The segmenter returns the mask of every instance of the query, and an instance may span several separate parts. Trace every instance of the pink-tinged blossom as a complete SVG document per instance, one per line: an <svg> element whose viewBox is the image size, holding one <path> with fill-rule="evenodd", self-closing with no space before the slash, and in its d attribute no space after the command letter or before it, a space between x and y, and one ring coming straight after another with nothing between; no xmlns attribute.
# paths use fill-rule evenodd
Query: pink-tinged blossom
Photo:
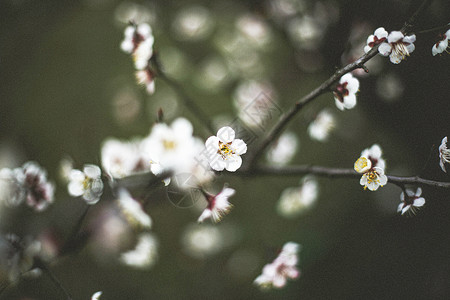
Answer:
<svg viewBox="0 0 450 300"><path fill-rule="evenodd" d="M23 165L21 169L15 169L17 177L26 191L26 201L27 205L33 208L37 211L42 211L46 209L50 203L54 202L54 192L55 188L53 183L49 182L47 178L47 172L36 163L34 162L28 162Z"/></svg>
<svg viewBox="0 0 450 300"><path fill-rule="evenodd" d="M415 214L418 208L422 207L425 203L425 199L422 197L420 197L422 193L422 188L418 187L415 193L413 190L406 189L406 197L404 192L402 192L400 196L401 202L398 207L397 211L402 213L402 215L409 211L413 214Z"/></svg>
<svg viewBox="0 0 450 300"><path fill-rule="evenodd" d="M359 88L359 83L358 79L354 77L351 73L346 73L348 74L343 75L340 80L333 93L334 94L335 102L336 106L341 110L348 109L352 109L356 104L356 94Z"/></svg>
<svg viewBox="0 0 450 300"><path fill-rule="evenodd" d="M450 29L444 34L440 34L440 40L432 46L432 55L434 56L443 52L447 49L449 45L450 33Z"/></svg>
<svg viewBox="0 0 450 300"><path fill-rule="evenodd" d="M397 31L392 31L388 36L386 41L381 44L378 49L379 53L384 56L389 56L391 63L398 64L408 56L415 50L414 42L416 41L416 35L404 36L403 32Z"/></svg>
<svg viewBox="0 0 450 300"><path fill-rule="evenodd" d="M441 169L445 172L447 172L446 169L445 165L446 163L450 163L450 151L447 147L447 137L444 137L439 148L440 165Z"/></svg>
<svg viewBox="0 0 450 300"><path fill-rule="evenodd" d="M209 162L211 168L217 171L222 171L225 169L228 171L233 172L240 168L242 164L242 158L239 156L246 153L247 149L246 143L240 139L235 139L235 131L230 127L226 126L219 129L216 136L211 136L206 140L205 144Z"/></svg>
<svg viewBox="0 0 450 300"><path fill-rule="evenodd" d="M206 219L210 219L216 223L220 221L222 217L229 213L233 205L227 199L235 194L235 190L231 188L224 187L221 192L216 195L208 194L210 193L203 192L205 196L208 203L207 207L205 209L201 215L198 219L198 222L202 222Z"/></svg>
<svg viewBox="0 0 450 300"><path fill-rule="evenodd" d="M388 37L388 33L383 27L379 27L381 28L376 29L373 35L371 35L368 37L366 46L364 48L365 53L369 52L373 47L384 42L387 38Z"/></svg>
<svg viewBox="0 0 450 300"><path fill-rule="evenodd" d="M299 277L300 273L297 267L298 259L298 252L300 248L299 244L293 242L289 242L284 245L282 250L277 258L271 263L264 266L263 270L261 275L254 280L254 284L264 289L271 288L281 288L285 286L288 279L295 279Z"/></svg>

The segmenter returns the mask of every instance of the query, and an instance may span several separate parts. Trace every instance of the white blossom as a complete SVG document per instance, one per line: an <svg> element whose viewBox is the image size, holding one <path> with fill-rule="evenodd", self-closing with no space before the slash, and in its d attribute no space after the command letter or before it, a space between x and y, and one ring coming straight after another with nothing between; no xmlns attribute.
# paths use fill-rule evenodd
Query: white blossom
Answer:
<svg viewBox="0 0 450 300"><path fill-rule="evenodd" d="M293 242L289 242L284 245L282 250L276 259L272 263L265 265L263 269L262 274L255 279L253 283L261 288L265 289L272 288L281 288L285 286L288 279L295 279L299 277L300 273L297 267L298 259L298 252L300 248L299 244Z"/></svg>
<svg viewBox="0 0 450 300"><path fill-rule="evenodd" d="M155 92L155 80L154 82L155 75L152 70L148 67L147 67L142 70L138 70L136 73L136 77L138 84L144 85L146 88L147 93L151 95Z"/></svg>
<svg viewBox="0 0 450 300"><path fill-rule="evenodd" d="M369 148L365 149L362 151L360 156L368 158L371 162L371 166L374 167L378 167L382 169L385 169L385 165L386 165L385 161L382 157L382 152L381 148L378 144L374 144Z"/></svg>
<svg viewBox="0 0 450 300"><path fill-rule="evenodd" d="M69 178L68 191L70 195L75 197L82 196L87 203L91 205L95 204L99 201L101 196L103 192L103 183L101 179L101 171L99 167L95 165L87 164L82 171L74 169L70 172Z"/></svg>
<svg viewBox="0 0 450 300"><path fill-rule="evenodd" d="M15 170L12 170L8 168L4 168L0 170L0 202L8 206L17 206L21 204L25 200L26 190L23 186L21 180L22 177L20 176L21 172L19 170L19 178L17 175L19 169Z"/></svg>
<svg viewBox="0 0 450 300"><path fill-rule="evenodd" d="M141 43L147 40L150 40L152 44L154 39L150 25L146 24L147 23L143 23L138 25L130 25L126 27L124 34L124 39L121 44L121 48L124 52L131 53L135 52Z"/></svg>
<svg viewBox="0 0 450 300"><path fill-rule="evenodd" d="M414 42L416 41L416 35L404 36L403 32L397 31L392 31L388 36L386 41L381 44L378 49L379 53L384 56L389 56L391 63L398 64L408 56L415 50Z"/></svg>
<svg viewBox="0 0 450 300"><path fill-rule="evenodd" d="M205 143L206 149L208 153L208 157L211 168L217 171L221 171L225 170L232 172L236 171L242 164L242 158L239 156L246 153L247 149L246 143L240 139L235 139L235 131L230 127L226 126L219 129L216 136L212 136L207 139Z"/></svg>
<svg viewBox="0 0 450 300"><path fill-rule="evenodd" d="M143 233L139 235L137 243L135 249L129 251L121 254L120 258L121 262L129 266L140 269L145 269L150 267L154 265L157 259L158 255L158 243L154 235L147 233Z"/></svg>
<svg viewBox="0 0 450 300"><path fill-rule="evenodd" d="M222 227L215 226L203 224L192 224L187 227L183 233L182 239L183 251L187 254L195 258L201 259L218 253L226 244L225 234Z"/></svg>
<svg viewBox="0 0 450 300"><path fill-rule="evenodd" d="M314 120L308 127L308 133L311 138L318 141L322 142L326 141L331 131L335 128L336 124L334 116L327 109L323 109L317 116Z"/></svg>
<svg viewBox="0 0 450 300"><path fill-rule="evenodd" d="M154 41L153 37L148 39L147 39L140 43L139 45L133 53L133 59L135 64L135 68L138 70L143 70L148 67L150 58L152 57L153 53L153 45Z"/></svg>
<svg viewBox="0 0 450 300"><path fill-rule="evenodd" d="M286 132L281 135L271 146L268 150L266 156L267 160L273 164L284 165L288 163L294 156L297 150L299 142L295 134L291 132Z"/></svg>
<svg viewBox="0 0 450 300"><path fill-rule="evenodd" d="M447 172L446 170L445 163L450 163L450 151L447 147L447 136L443 138L441 144L439 148L440 166L442 170L442 171Z"/></svg>
<svg viewBox="0 0 450 300"><path fill-rule="evenodd" d="M343 75L340 80L333 93L334 94L335 102L336 106L341 110L348 109L352 109L356 104L356 94L359 88L359 83L358 79L354 77L351 73L346 73L348 74Z"/></svg>
<svg viewBox="0 0 450 300"><path fill-rule="evenodd" d="M417 208L422 207L425 203L425 199L422 197L420 197L422 193L422 188L418 187L415 193L413 190L406 189L406 197L404 192L402 192L400 196L401 202L398 207L397 212L401 212L402 215L409 211L414 214L416 212Z"/></svg>
<svg viewBox="0 0 450 300"><path fill-rule="evenodd" d="M446 33L441 35L441 39L433 45L432 50L432 55L434 56L443 52L446 51L449 45L450 33L450 28Z"/></svg>
<svg viewBox="0 0 450 300"><path fill-rule="evenodd" d="M138 201L131 197L130 193L124 189L119 189L117 203L122 212L129 223L139 228L150 228L152 224L152 221L150 217L143 209L142 205Z"/></svg>
<svg viewBox="0 0 450 300"><path fill-rule="evenodd" d="M204 191L204 194L208 203L207 207L205 209L201 215L198 219L198 222L202 222L206 219L210 219L215 223L219 222L224 215L228 214L232 207L231 203L227 199L235 194L235 190L231 188L224 187L221 192L216 195L209 194Z"/></svg>
<svg viewBox="0 0 450 300"><path fill-rule="evenodd" d="M284 217L289 218L297 216L303 212L308 209L314 204L317 199L319 189L318 184L316 180L310 177L305 177L302 181L300 187L286 188L282 193L278 202L277 207L277 211L280 215Z"/></svg>
<svg viewBox="0 0 450 300"><path fill-rule="evenodd" d="M364 48L364 52L366 53L370 51L374 46L379 44L383 42L387 39L388 35L388 33L383 27L379 27L379 28L375 30L374 34L369 36L367 39L367 43L365 47Z"/></svg>

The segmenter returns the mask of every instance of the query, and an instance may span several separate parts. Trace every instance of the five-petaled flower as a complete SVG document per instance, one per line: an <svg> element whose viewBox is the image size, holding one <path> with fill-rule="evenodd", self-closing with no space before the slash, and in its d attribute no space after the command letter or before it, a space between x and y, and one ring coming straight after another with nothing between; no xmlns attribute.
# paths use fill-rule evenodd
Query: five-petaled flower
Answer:
<svg viewBox="0 0 450 300"><path fill-rule="evenodd" d="M407 189L406 192L406 197L404 192L401 193L400 198L402 202L399 205L397 211L402 213L402 215L409 211L414 214L416 213L417 208L421 207L425 204L425 200L422 196L421 198L422 190L419 186L415 192L411 190Z"/></svg>
<svg viewBox="0 0 450 300"><path fill-rule="evenodd" d="M205 143L206 149L208 153L208 158L211 168L217 171L221 171L225 169L228 171L233 172L237 170L242 164L242 158L239 156L246 153L247 149L246 143L240 139L235 139L235 131L230 127L226 126L219 129L216 136L212 136L207 139Z"/></svg>
<svg viewBox="0 0 450 300"><path fill-rule="evenodd" d="M447 148L447 137L444 137L439 148L440 165L441 169L445 172L447 172L446 170L445 163L450 163L450 149Z"/></svg>
<svg viewBox="0 0 450 300"><path fill-rule="evenodd" d="M450 38L450 29L444 34L440 34L440 40L432 46L432 55L434 56L443 52L448 48L449 44L448 42Z"/></svg>
<svg viewBox="0 0 450 300"><path fill-rule="evenodd" d="M385 163L384 159L381 158L382 152L380 146L376 144L370 148L363 150L359 159L355 162L354 167L355 171L363 175L359 183L364 186L364 189L368 188L369 190L373 191L377 190L380 186L384 186L387 182L387 177L384 173Z"/></svg>
<svg viewBox="0 0 450 300"><path fill-rule="evenodd" d="M99 201L101 196L103 192L103 183L101 179L101 170L98 166L90 164L85 164L83 171L77 170L75 169L71 170L69 177L68 191L70 195L75 197L82 196L87 203L91 205L95 204Z"/></svg>
<svg viewBox="0 0 450 300"><path fill-rule="evenodd" d="M359 88L359 82L357 78L353 77L353 74L348 73L341 77L341 78L333 93L334 95L336 105L340 110L349 109L353 108L356 104L356 93Z"/></svg>
<svg viewBox="0 0 450 300"><path fill-rule="evenodd" d="M235 190L231 188L225 187L217 195L213 195L206 192L202 190L203 193L208 203L207 207L205 209L201 215L198 219L198 222L202 222L206 219L209 218L216 223L220 221L222 217L226 215L230 211L232 207L231 203L227 199L235 194Z"/></svg>
<svg viewBox="0 0 450 300"><path fill-rule="evenodd" d="M381 44L378 49L379 53L384 56L389 56L391 63L398 64L408 56L415 50L414 42L416 41L416 35L404 36L403 32L397 31L392 31L388 36L386 41Z"/></svg>
<svg viewBox="0 0 450 300"><path fill-rule="evenodd" d="M282 250L277 258L270 264L265 265L263 269L262 274L254 280L254 284L255 284L262 288L281 288L285 286L287 282L287 279L294 279L299 278L300 272L297 268L298 258L298 253L300 246L299 244L293 242L289 242L284 245Z"/></svg>
<svg viewBox="0 0 450 300"><path fill-rule="evenodd" d="M388 32L382 27L379 27L379 28L375 30L374 34L369 36L367 40L367 44L364 48L365 53L369 52L373 47L379 44L380 44L386 40L388 36Z"/></svg>

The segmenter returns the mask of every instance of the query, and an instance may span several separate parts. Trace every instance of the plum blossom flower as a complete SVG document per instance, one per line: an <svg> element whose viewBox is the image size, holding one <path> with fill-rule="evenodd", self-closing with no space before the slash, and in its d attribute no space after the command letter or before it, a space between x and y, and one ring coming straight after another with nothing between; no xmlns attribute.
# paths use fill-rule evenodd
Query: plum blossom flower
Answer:
<svg viewBox="0 0 450 300"><path fill-rule="evenodd" d="M247 149L246 143L240 139L235 139L235 131L230 127L226 126L219 129L216 136L212 136L207 139L205 143L206 149L208 153L208 157L211 168L217 171L221 171L225 170L232 172L236 171L242 164L242 158L239 156L246 153Z"/></svg>
<svg viewBox="0 0 450 300"><path fill-rule="evenodd" d="M120 258L121 262L129 266L140 269L145 269L153 266L157 259L158 255L158 243L156 239L152 234L148 233L143 233L139 235L137 243L135 249L129 251L121 254Z"/></svg>
<svg viewBox="0 0 450 300"><path fill-rule="evenodd" d="M101 171L99 167L95 165L89 164L85 164L83 171L78 170L74 168L70 173L69 178L68 191L70 195L75 197L82 196L87 203L91 205L95 204L99 201L101 196L103 192L103 183L101 179Z"/></svg>
<svg viewBox="0 0 450 300"><path fill-rule="evenodd" d="M311 177L305 177L301 182L301 187L296 187L288 188L283 191L278 202L277 207L277 212L282 216L287 218L291 218L295 217L299 215L303 212L308 209L314 204L317 199L319 189L317 181Z"/></svg>
<svg viewBox="0 0 450 300"><path fill-rule="evenodd" d="M149 229L152 225L152 221L150 217L143 209L142 205L138 201L131 197L130 193L124 189L120 189L118 193L118 197L117 202L119 207L127 220L130 224L134 225L139 228L145 228Z"/></svg>
<svg viewBox="0 0 450 300"><path fill-rule="evenodd" d="M440 165L441 169L445 172L447 172L446 170L445 163L450 163L450 151L447 147L447 137L444 137L439 148Z"/></svg>
<svg viewBox="0 0 450 300"><path fill-rule="evenodd" d="M440 34L440 40L432 46L432 55L434 56L443 52L447 49L449 45L450 33L450 29L444 34Z"/></svg>
<svg viewBox="0 0 450 300"><path fill-rule="evenodd" d="M138 25L132 24L126 27L124 34L124 39L121 44L121 49L125 52L131 54L139 47L141 43L147 40L154 40L151 27L147 23L143 23Z"/></svg>
<svg viewBox="0 0 450 300"><path fill-rule="evenodd" d="M42 168L35 162L27 162L21 168L15 169L16 175L19 181L26 191L26 201L27 205L33 208L37 211L42 211L46 209L50 203L54 202L54 192L55 188L53 183L49 182L47 178L47 172Z"/></svg>
<svg viewBox="0 0 450 300"><path fill-rule="evenodd" d="M148 39L147 39L140 43L136 50L132 54L135 65L136 70L142 70L148 67L149 61L151 58L153 54L153 45L154 41L153 37Z"/></svg>
<svg viewBox="0 0 450 300"><path fill-rule="evenodd" d="M267 153L266 157L268 161L274 164L280 165L284 165L288 163L294 156L297 150L299 142L295 134L291 132L286 132L281 135L277 140L269 149Z"/></svg>
<svg viewBox="0 0 450 300"><path fill-rule="evenodd" d="M277 258L271 263L264 266L263 270L261 275L254 280L254 284L264 289L271 288L281 288L285 286L288 279L294 279L299 278L300 272L297 268L298 258L298 252L300 248L299 244L293 242L289 242L284 245L282 250Z"/></svg>
<svg viewBox="0 0 450 300"><path fill-rule="evenodd" d="M336 124L334 116L327 110L323 109L317 116L314 120L308 127L308 133L311 138L318 141L322 142L326 141L331 131L335 128Z"/></svg>
<svg viewBox="0 0 450 300"><path fill-rule="evenodd" d="M422 190L419 186L415 192L412 190L407 189L406 192L406 197L404 192L402 192L400 196L401 202L398 207L397 212L401 212L402 215L409 211L413 214L415 214L418 208L423 206L425 204L425 200L422 196L421 198Z"/></svg>
<svg viewBox="0 0 450 300"><path fill-rule="evenodd" d="M22 186L20 174L21 174L20 169L12 170L8 168L4 168L0 170L0 203L4 204L8 206L18 206L24 201L26 193L26 189ZM17 176L19 172L19 177Z"/></svg>
<svg viewBox="0 0 450 300"><path fill-rule="evenodd" d="M364 189L368 188L369 190L373 191L377 190L380 186L384 186L387 182L387 177L384 173L385 165L385 161L382 157L382 150L378 144L374 144L371 148L368 148L362 151L361 156L354 164L354 169L359 173L363 174L363 175L359 183L364 186Z"/></svg>
<svg viewBox="0 0 450 300"><path fill-rule="evenodd" d="M341 78L333 93L334 95L336 105L340 110L349 109L353 108L356 104L356 93L359 88L359 83L358 79L354 77L351 73L348 73L341 77Z"/></svg>
<svg viewBox="0 0 450 300"><path fill-rule="evenodd" d="M375 30L374 34L369 36L367 40L367 44L364 48L364 52L366 53L370 51L373 47L379 44L380 44L386 40L388 36L388 32L382 27L379 27L379 28Z"/></svg>
<svg viewBox="0 0 450 300"><path fill-rule="evenodd" d="M397 31L392 31L388 36L386 41L381 44L378 49L379 53L384 56L389 56L391 63L398 64L408 56L415 50L414 42L416 41L416 35L404 36L403 32Z"/></svg>
<svg viewBox="0 0 450 300"><path fill-rule="evenodd" d="M362 151L360 156L368 158L371 162L371 166L374 167L378 167L382 169L385 169L385 165L386 165L385 161L382 157L382 152L381 148L378 144L374 144L369 148L365 149Z"/></svg>
<svg viewBox="0 0 450 300"><path fill-rule="evenodd" d="M225 187L217 195L213 195L203 191L203 193L208 203L207 207L205 209L201 215L198 219L200 223L209 218L216 223L220 221L222 217L229 213L232 207L231 203L227 199L235 194L235 190L231 188Z"/></svg>

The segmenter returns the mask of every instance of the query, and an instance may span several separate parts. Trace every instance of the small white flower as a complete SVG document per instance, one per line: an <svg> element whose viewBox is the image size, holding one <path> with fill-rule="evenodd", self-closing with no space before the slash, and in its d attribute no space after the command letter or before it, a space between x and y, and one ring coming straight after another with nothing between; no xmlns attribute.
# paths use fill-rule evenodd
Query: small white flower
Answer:
<svg viewBox="0 0 450 300"><path fill-rule="evenodd" d="M268 151L266 156L268 161L274 164L283 165L287 164L291 160L295 154L297 150L299 142L295 134L290 132L286 132L281 135L272 145Z"/></svg>
<svg viewBox="0 0 450 300"><path fill-rule="evenodd" d="M26 190L23 186L21 179L22 178L19 174L19 178L17 175L19 169L15 170L7 169L9 168L5 168L0 170L0 203L4 204L8 206L17 206L21 204L24 200L26 195ZM18 173L21 174L21 172Z"/></svg>
<svg viewBox="0 0 450 300"><path fill-rule="evenodd" d="M147 233L143 233L138 237L138 241L135 249L129 251L121 254L120 258L121 262L129 266L140 269L145 269L150 267L154 265L157 259L158 255L158 243L156 239L152 234Z"/></svg>
<svg viewBox="0 0 450 300"><path fill-rule="evenodd" d="M365 53L369 52L373 47L383 42L387 39L388 35L388 33L383 27L379 27L381 28L376 29L373 35L370 35L367 40L367 44L364 48Z"/></svg>
<svg viewBox="0 0 450 300"><path fill-rule="evenodd" d="M97 291L99 292L94 293L91 298L91 300L99 300L101 295L102 295L102 291Z"/></svg>
<svg viewBox="0 0 450 300"><path fill-rule="evenodd" d="M287 218L291 218L297 216L303 212L311 207L315 202L317 198L319 189L317 181L315 179L308 177L303 179L300 187L290 188L285 189L282 193L278 202L277 207L277 212L282 216Z"/></svg>
<svg viewBox="0 0 450 300"><path fill-rule="evenodd" d="M416 41L416 35L404 36L402 32L398 31L392 31L388 36L386 41L381 44L378 49L379 53L384 56L389 56L391 63L398 64L408 56L415 50L414 42Z"/></svg>
<svg viewBox="0 0 450 300"><path fill-rule="evenodd" d="M322 142L326 141L331 131L335 128L336 124L334 116L327 110L323 109L317 116L311 124L309 125L308 130L309 136L313 139Z"/></svg>
<svg viewBox="0 0 450 300"><path fill-rule="evenodd" d="M354 108L356 104L356 94L359 88L359 83L358 79L354 77L351 73L347 73L341 77L339 83L333 92L336 106L341 110Z"/></svg>
<svg viewBox="0 0 450 300"><path fill-rule="evenodd" d="M446 170L445 163L450 163L450 151L447 147L447 137L444 137L439 148L440 165L441 169L445 172L447 172Z"/></svg>
<svg viewBox="0 0 450 300"><path fill-rule="evenodd" d="M136 72L136 78L138 82L138 84L144 85L146 88L147 93L151 95L155 92L155 83L154 78L155 76L151 69L147 67L146 69L140 70Z"/></svg>
<svg viewBox="0 0 450 300"><path fill-rule="evenodd" d="M246 143L240 139L235 139L235 131L230 127L226 126L219 129L216 136L211 136L206 140L205 144L209 157L209 163L212 169L218 171L222 171L225 169L231 172L236 171L242 164L242 158L239 156L246 153L247 149Z"/></svg>
<svg viewBox="0 0 450 300"><path fill-rule="evenodd" d="M299 277L300 273L297 267L298 259L298 253L300 246L299 244L293 242L289 242L284 245L282 250L278 257L270 264L265 265L263 269L262 274L254 280L254 284L264 289L271 288L281 288L285 286L288 279L295 279Z"/></svg>
<svg viewBox="0 0 450 300"><path fill-rule="evenodd" d="M400 198L402 202L400 203L398 207L397 212L401 212L402 215L409 211L414 214L415 214L417 208L421 207L425 204L425 200L422 196L420 198L422 191L420 187L416 190L415 194L412 190L407 189L406 192L406 198L404 192L401 193Z"/></svg>
<svg viewBox="0 0 450 300"><path fill-rule="evenodd" d="M99 201L101 196L103 192L103 183L101 179L101 171L99 167L95 165L87 164L82 171L74 169L70 172L69 178L68 191L70 195L76 197L83 196L83 198L87 203L91 205L95 204Z"/></svg>
<svg viewBox="0 0 450 300"><path fill-rule="evenodd" d="M369 171L363 174L362 179L361 177L360 184L365 187L363 188L365 189L367 188L372 191L376 191L380 186L384 186L387 182L387 177L388 176L384 175L384 170L380 168L374 167L376 168L373 168Z"/></svg>
<svg viewBox="0 0 450 300"><path fill-rule="evenodd" d="M450 30L448 30L445 34L441 34L440 37L441 38L437 43L433 45L432 50L432 55L434 56L443 52L448 48L449 44L450 34Z"/></svg>
<svg viewBox="0 0 450 300"><path fill-rule="evenodd" d="M207 207L205 209L201 215L198 219L198 222L202 222L206 219L209 218L216 223L220 221L222 217L229 213L232 207L231 203L227 199L235 194L235 190L231 188L224 187L221 192L216 195L209 194L204 191L204 194L208 203Z"/></svg>
<svg viewBox="0 0 450 300"><path fill-rule="evenodd" d="M125 37L121 44L121 48L124 52L132 54L144 40L154 40L151 28L148 24L145 23L137 25L131 25L126 28L124 33Z"/></svg>
<svg viewBox="0 0 450 300"><path fill-rule="evenodd" d="M135 64L135 68L138 70L142 70L148 67L150 58L152 57L153 53L153 46L154 40L153 38L149 38L140 43L136 50L133 53L133 57Z"/></svg>
<svg viewBox="0 0 450 300"><path fill-rule="evenodd" d="M119 197L117 200L118 205L128 222L133 225L140 228L150 228L152 223L150 216L143 210L142 205L138 201L131 197L128 191L124 189L120 189L118 193Z"/></svg>

